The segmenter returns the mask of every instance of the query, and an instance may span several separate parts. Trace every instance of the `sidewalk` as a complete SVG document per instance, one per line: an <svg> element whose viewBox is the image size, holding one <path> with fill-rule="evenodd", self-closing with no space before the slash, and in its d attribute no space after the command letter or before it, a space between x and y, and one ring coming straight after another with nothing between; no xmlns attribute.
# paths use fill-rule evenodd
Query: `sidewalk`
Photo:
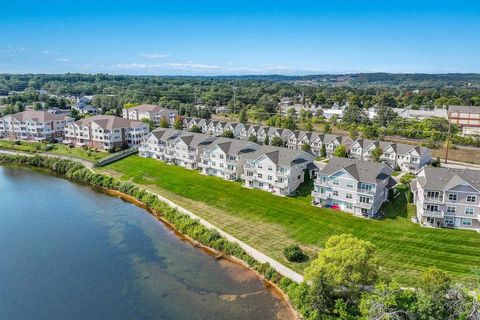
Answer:
<svg viewBox="0 0 480 320"><path fill-rule="evenodd" d="M30 153L12 150L10 150L0 149L0 154L15 155L19 155L32 157L36 155L48 157L61 159L74 161L79 163L90 169L94 167L93 163L87 160L78 158L70 157L65 155L61 155L49 153Z"/></svg>

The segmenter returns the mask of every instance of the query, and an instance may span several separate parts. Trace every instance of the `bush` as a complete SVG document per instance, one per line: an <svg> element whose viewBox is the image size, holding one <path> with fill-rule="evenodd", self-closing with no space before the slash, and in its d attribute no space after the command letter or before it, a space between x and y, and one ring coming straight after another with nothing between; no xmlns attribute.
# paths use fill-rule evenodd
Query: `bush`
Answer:
<svg viewBox="0 0 480 320"><path fill-rule="evenodd" d="M307 260L308 258L301 249L298 245L293 245L286 247L283 251L283 253L286 259L291 262L302 262Z"/></svg>
<svg viewBox="0 0 480 320"><path fill-rule="evenodd" d="M46 145L44 149L46 151L50 151L54 149L54 146L50 145Z"/></svg>

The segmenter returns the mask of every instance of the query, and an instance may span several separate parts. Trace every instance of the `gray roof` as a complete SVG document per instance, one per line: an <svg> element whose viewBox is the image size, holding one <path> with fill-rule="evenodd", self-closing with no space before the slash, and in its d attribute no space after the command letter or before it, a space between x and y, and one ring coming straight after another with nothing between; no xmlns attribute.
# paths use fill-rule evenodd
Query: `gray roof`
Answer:
<svg viewBox="0 0 480 320"><path fill-rule="evenodd" d="M262 146L254 152L247 155L247 159L255 160L265 155L273 162L278 165L287 166L304 162L313 162L314 157L307 153L302 151L280 147L268 146Z"/></svg>
<svg viewBox="0 0 480 320"><path fill-rule="evenodd" d="M254 143L241 140L225 138L218 138L213 144L212 142L211 148L218 146L221 150L227 154L237 154L235 155L242 154L252 152L258 149L260 146Z"/></svg>
<svg viewBox="0 0 480 320"><path fill-rule="evenodd" d="M424 176L420 175L417 179L419 184L425 189L436 190L448 190L460 184L467 183L476 189L480 191L480 171L476 170L443 168L427 166L423 170Z"/></svg>
<svg viewBox="0 0 480 320"><path fill-rule="evenodd" d="M157 139L161 141L166 142L170 139L175 138L184 133L183 131L179 130L170 129L162 128L158 128L154 130L153 129L152 133Z"/></svg>
<svg viewBox="0 0 480 320"><path fill-rule="evenodd" d="M480 107L478 106L450 106L448 109L449 112L466 113L480 114Z"/></svg>
<svg viewBox="0 0 480 320"><path fill-rule="evenodd" d="M347 158L343 158L333 157L328 163L319 173L326 175L331 175L337 172L342 169L346 171L353 177L358 181L363 182L371 183L375 183L390 178L391 173L392 169L382 163L367 161L356 160Z"/></svg>

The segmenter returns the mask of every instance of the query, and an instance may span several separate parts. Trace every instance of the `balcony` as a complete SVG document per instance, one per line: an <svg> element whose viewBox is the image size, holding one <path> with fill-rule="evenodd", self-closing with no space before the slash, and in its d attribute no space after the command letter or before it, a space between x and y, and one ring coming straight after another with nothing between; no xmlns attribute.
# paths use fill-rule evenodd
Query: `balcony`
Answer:
<svg viewBox="0 0 480 320"><path fill-rule="evenodd" d="M250 175L242 174L241 177L241 179L245 180L249 180L251 181L255 180L255 176L254 175Z"/></svg>
<svg viewBox="0 0 480 320"><path fill-rule="evenodd" d="M443 197L430 197L424 196L424 201L426 202L443 203Z"/></svg>
<svg viewBox="0 0 480 320"><path fill-rule="evenodd" d="M422 215L427 217L440 218L444 218L444 211L431 211L424 209Z"/></svg>
<svg viewBox="0 0 480 320"><path fill-rule="evenodd" d="M360 193L371 195L373 195L377 192L375 190L369 189L357 188L357 192Z"/></svg>
<svg viewBox="0 0 480 320"><path fill-rule="evenodd" d="M358 207L366 209L371 209L372 207L372 203L357 202L356 201L355 206Z"/></svg>
<svg viewBox="0 0 480 320"><path fill-rule="evenodd" d="M312 191L312 197L318 198L321 199L328 199L328 197L326 193L321 193L316 191Z"/></svg>

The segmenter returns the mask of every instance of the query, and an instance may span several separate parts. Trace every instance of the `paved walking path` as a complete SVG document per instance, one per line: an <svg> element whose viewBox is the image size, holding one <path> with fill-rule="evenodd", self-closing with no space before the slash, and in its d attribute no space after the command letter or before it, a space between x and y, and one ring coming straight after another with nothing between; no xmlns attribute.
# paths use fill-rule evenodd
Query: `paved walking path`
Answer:
<svg viewBox="0 0 480 320"><path fill-rule="evenodd" d="M304 282L303 276L292 270L281 263L245 243L212 224L188 210L182 207L170 200L157 193L146 190L149 192L157 196L162 201L166 203L170 206L198 221L206 227L217 231L228 240L236 243L246 251L251 256L256 260L262 263L268 263L280 274L298 283ZM80 163L91 169L93 168L93 163L87 160L70 157L65 155L61 155L46 153L38 153L34 154L11 150L6 150L0 149L0 154L19 155L31 156L38 155L75 161Z"/></svg>
<svg viewBox="0 0 480 320"><path fill-rule="evenodd" d="M217 231L224 237L228 240L236 243L246 251L250 255L256 260L262 263L269 263L277 272L286 277L298 283L304 282L303 276L292 270L281 263L268 256L238 239L212 224L188 210L178 205L174 202L162 196L157 193L146 190L149 192L157 196L161 200L166 203L173 208L177 209L178 211L187 215L194 219L199 220L200 223L206 227Z"/></svg>
<svg viewBox="0 0 480 320"><path fill-rule="evenodd" d="M463 169L480 170L480 165L462 162L458 161L448 160L448 163L446 164L445 165L444 160L441 160L441 166L443 167L457 169ZM477 151L473 151L471 152L475 152Z"/></svg>

